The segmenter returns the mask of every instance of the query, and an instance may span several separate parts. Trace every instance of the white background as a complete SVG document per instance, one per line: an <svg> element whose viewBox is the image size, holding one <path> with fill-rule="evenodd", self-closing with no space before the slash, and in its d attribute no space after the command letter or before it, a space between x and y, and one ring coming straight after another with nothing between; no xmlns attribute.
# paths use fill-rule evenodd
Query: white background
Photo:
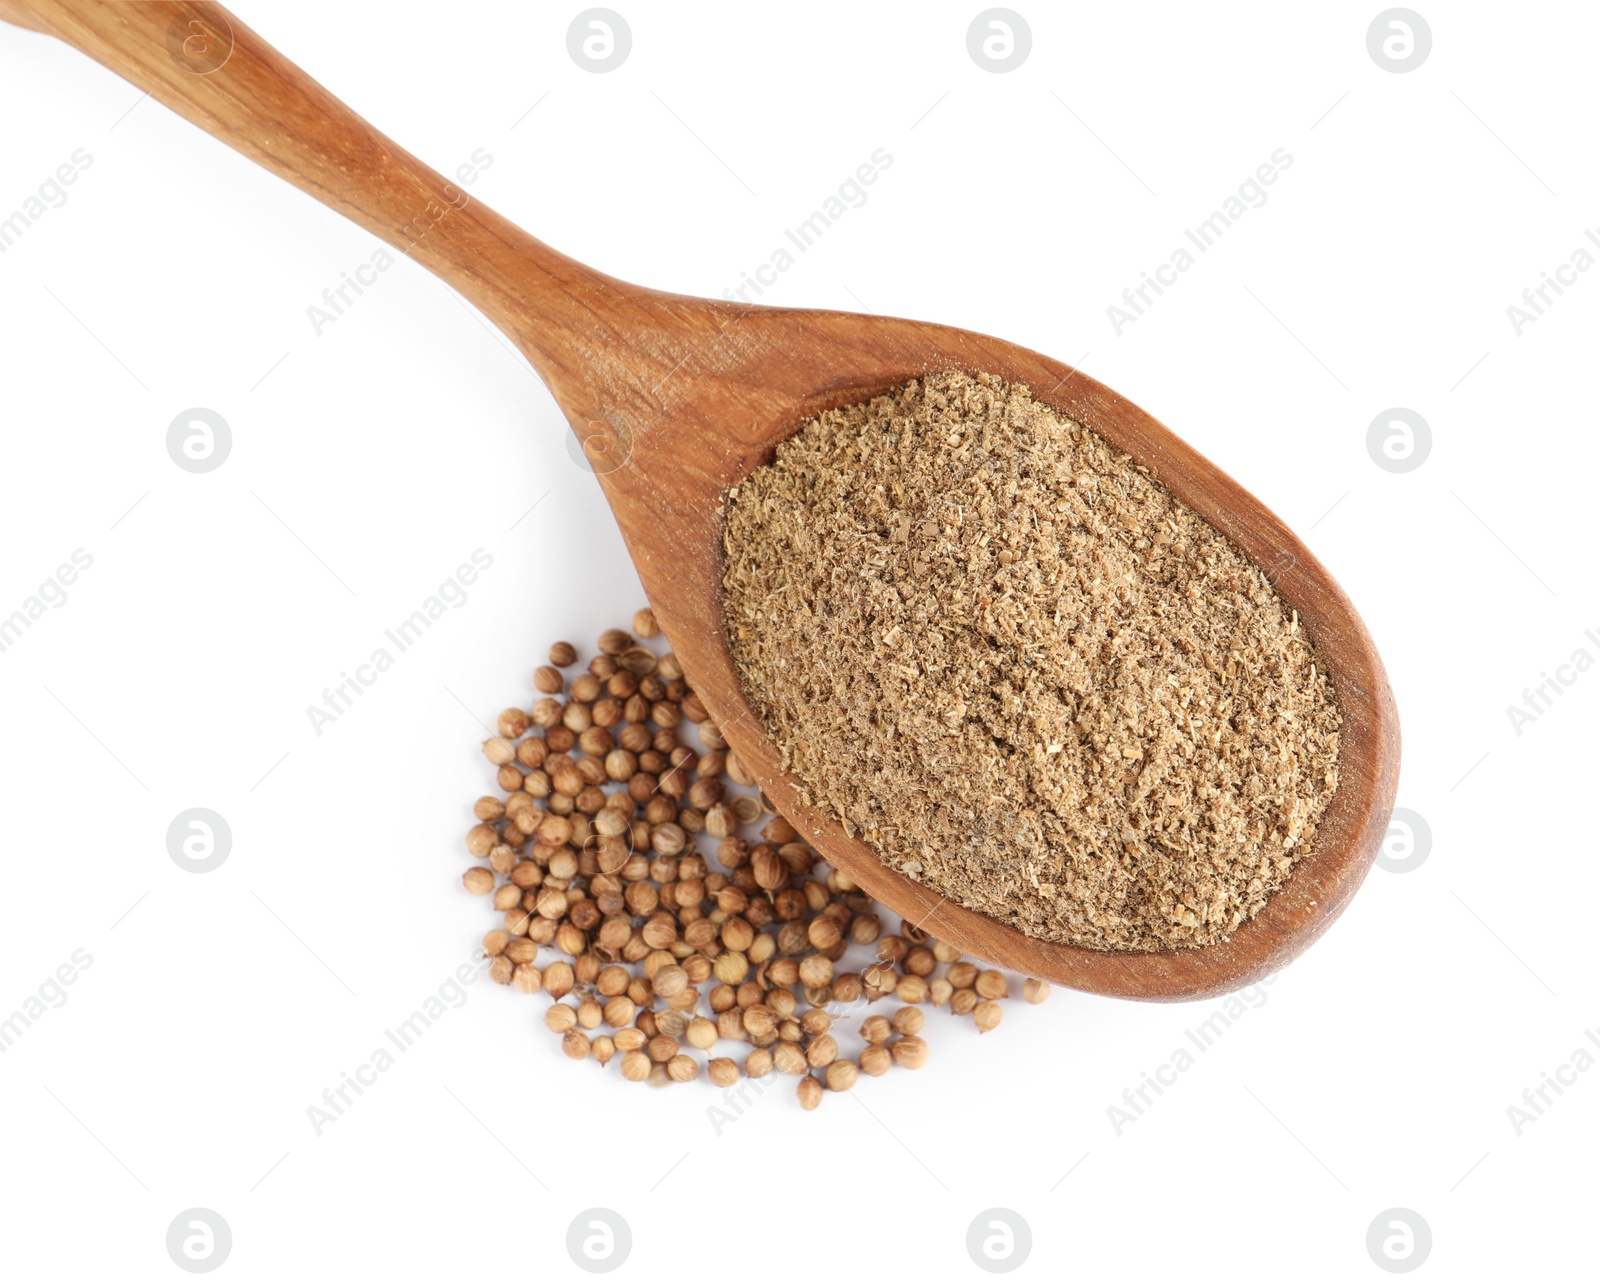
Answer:
<svg viewBox="0 0 1600 1282"><path fill-rule="evenodd" d="M533 373L480 318L411 262L400 262L318 337L306 312L378 243L55 41L0 27L0 219L81 147L94 163L0 258L0 614L9 614L78 547L94 564L0 659L5 894L0 899L0 1015L17 1007L79 947L94 963L0 1058L5 1272L14 1277L180 1277L162 1243L179 1210L214 1208L235 1236L223 1277L577 1273L564 1248L573 1215L598 1204L626 1217L635 1242L623 1274L813 1276L832 1267L974 1277L964 1233L985 1207L1011 1208L1033 1229L1025 1276L1379 1277L1364 1240L1379 1211L1409 1207L1432 1227L1427 1276L1545 1276L1589 1256L1600 1072L1585 1072L1519 1137L1506 1111L1600 1024L1592 941L1598 891L1592 814L1596 672L1518 736L1504 711L1600 627L1593 570L1594 354L1600 272L1588 272L1519 338L1505 311L1600 223L1592 5L1425 5L1433 53L1409 75L1380 70L1365 47L1378 4L1025 6L1033 52L1008 75L980 70L965 48L977 4L619 5L633 30L632 56L612 74L586 73L565 48L576 6L294 3L249 8L255 28L378 126L447 173L481 147L494 158L470 191L551 243L624 279L714 296L762 260L876 147L894 164L765 300L932 318L1002 335L1082 366L1162 418L1286 517L1341 580L1381 646L1406 735L1399 804L1426 816L1433 851L1412 873L1375 872L1338 925L1120 1136L1106 1111L1219 1006L1139 1006L1062 991L988 1035L936 1014L929 1068L870 1081L804 1115L785 1085L716 1133L708 1083L656 1092L561 1058L534 999L482 983L319 1139L305 1112L471 953L487 911L458 888L469 803L491 784L475 719L531 697L530 670L549 642L627 620L641 593L596 485L570 462L559 412ZM305 712L477 547L495 562L456 609L320 737ZM1279 147L1293 167L1156 305L1117 337L1105 311ZM167 857L167 824L193 805L223 813L235 840L221 869L194 876ZM223 414L234 436L224 467L192 476L167 457L168 423L195 405ZM1420 412L1434 432L1426 464L1393 476L1367 457L1367 425L1392 405Z"/></svg>

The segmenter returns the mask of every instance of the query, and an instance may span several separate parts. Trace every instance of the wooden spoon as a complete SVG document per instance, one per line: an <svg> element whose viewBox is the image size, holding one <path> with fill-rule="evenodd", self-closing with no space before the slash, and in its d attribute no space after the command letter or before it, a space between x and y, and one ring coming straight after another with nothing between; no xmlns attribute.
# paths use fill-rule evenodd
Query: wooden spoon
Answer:
<svg viewBox="0 0 1600 1282"><path fill-rule="evenodd" d="M64 39L229 145L403 251L462 293L512 339L548 385L592 463L664 630L712 716L767 795L827 859L907 920L983 959L1069 987L1132 998L1177 1000L1219 994L1258 980L1296 956L1326 930L1360 885L1387 828L1399 770L1399 721L1382 663L1352 605L1319 562L1264 505L1146 413L1091 378L1057 361L993 338L938 325L834 312L768 308L666 294L621 282L558 253L494 213L376 131L219 6L195 3L83 0L0 0L0 17ZM1223 944L1166 953L1107 953L1039 941L949 901L888 868L828 815L805 804L742 689L725 642L720 596L722 497L809 417L950 367L1024 383L1046 404L1095 430L1146 467L1261 566L1311 630L1334 683L1344 718L1339 784L1312 849L1262 911Z"/></svg>

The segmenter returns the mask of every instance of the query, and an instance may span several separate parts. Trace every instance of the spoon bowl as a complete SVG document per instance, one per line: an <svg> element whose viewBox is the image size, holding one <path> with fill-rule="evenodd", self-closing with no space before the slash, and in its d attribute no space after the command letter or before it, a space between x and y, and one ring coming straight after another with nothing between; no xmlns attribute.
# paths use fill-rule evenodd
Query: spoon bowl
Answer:
<svg viewBox="0 0 1600 1282"><path fill-rule="evenodd" d="M906 920L982 959L1065 986L1127 998L1186 1000L1218 995L1258 981L1296 957L1325 931L1360 886L1386 832L1399 772L1399 719L1383 665L1358 614L1324 567L1264 505L1147 413L1079 370L1002 340L938 325L844 313L754 309L674 299L722 318L724 336L686 349L653 408L638 407L622 464L600 478L664 631L726 739L775 805L828 860ZM1224 943L1166 952L1106 952L1034 939L995 919L973 912L886 866L868 845L848 835L832 815L804 802L801 782L781 769L777 748L745 693L727 645L720 594L724 497L807 419L834 407L863 401L915 378L953 368L1028 385L1037 400L1095 431L1141 464L1259 565L1309 629L1334 686L1343 720L1337 789L1318 826L1317 838L1280 889Z"/></svg>
<svg viewBox="0 0 1600 1282"><path fill-rule="evenodd" d="M771 308L667 294L620 282L551 249L479 203L365 123L220 6L171 0L0 0L0 17L71 43L240 152L332 207L440 276L486 314L525 354L559 403L613 511L663 630L717 725L771 801L827 860L908 922L987 961L1073 988L1128 998L1179 1001L1220 994L1256 981L1296 957L1324 931L1360 886L1386 830L1399 773L1399 720L1383 666L1361 619L1323 566L1262 503L1138 407L1078 370L1005 341L940 325L838 312ZM1264 908L1224 942L1182 951L1116 954L1043 941L960 906L893 870L828 815L807 804L742 687L727 645L720 594L724 497L807 419L949 368L1026 384L1040 402L1092 429L1140 463L1261 567L1308 627L1333 683L1343 717L1338 788L1321 821L1316 841Z"/></svg>

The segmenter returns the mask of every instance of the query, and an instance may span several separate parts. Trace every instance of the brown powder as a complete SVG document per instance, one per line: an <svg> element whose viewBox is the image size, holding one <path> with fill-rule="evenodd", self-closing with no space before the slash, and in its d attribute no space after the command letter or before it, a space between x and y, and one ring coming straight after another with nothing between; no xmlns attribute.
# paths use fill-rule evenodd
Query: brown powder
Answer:
<svg viewBox="0 0 1600 1282"><path fill-rule="evenodd" d="M947 372L811 420L727 498L723 591L730 646L751 699L813 803L832 812L888 864L952 900L1041 938L1106 950L1156 950L1212 944L1257 912L1315 838L1316 825L1336 787L1340 713L1309 636L1257 566L1127 455L997 377Z"/></svg>

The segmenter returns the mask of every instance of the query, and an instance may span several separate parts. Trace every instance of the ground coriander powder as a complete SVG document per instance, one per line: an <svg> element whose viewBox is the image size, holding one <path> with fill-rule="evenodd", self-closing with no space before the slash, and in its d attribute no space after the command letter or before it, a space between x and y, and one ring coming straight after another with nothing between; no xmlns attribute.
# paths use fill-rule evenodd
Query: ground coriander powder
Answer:
<svg viewBox="0 0 1600 1282"><path fill-rule="evenodd" d="M812 803L832 812L890 866L956 902L1041 938L1104 950L1161 950L1217 943L1260 909L1307 849L1337 784L1340 716L1334 692L1305 628L1256 565L1131 458L998 377L947 371L808 421L727 498L723 595L731 651L750 697Z"/></svg>

